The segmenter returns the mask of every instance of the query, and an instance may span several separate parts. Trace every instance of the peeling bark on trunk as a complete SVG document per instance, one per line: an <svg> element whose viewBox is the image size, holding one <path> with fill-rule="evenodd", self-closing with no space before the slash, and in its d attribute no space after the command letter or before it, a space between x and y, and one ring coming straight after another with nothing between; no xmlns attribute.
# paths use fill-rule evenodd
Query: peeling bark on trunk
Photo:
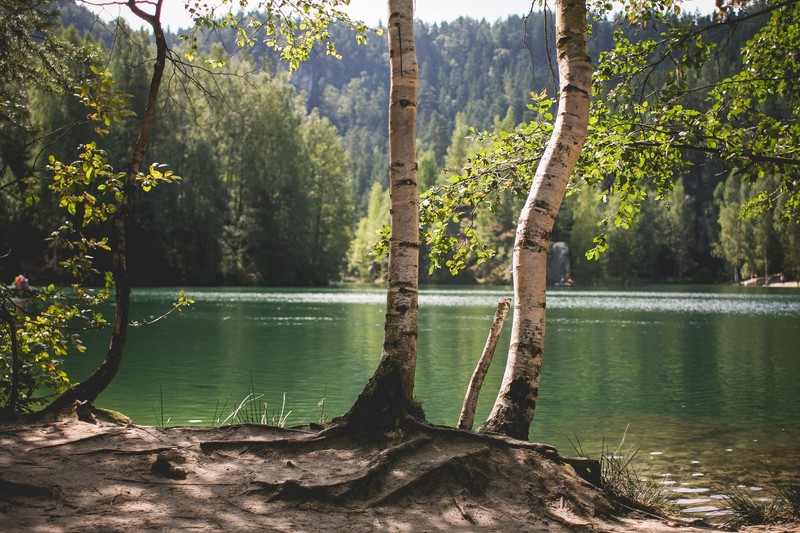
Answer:
<svg viewBox="0 0 800 533"><path fill-rule="evenodd" d="M133 194L137 186L136 179L149 143L152 129L156 115L156 106L167 58L167 45L160 19L162 0L156 1L154 14L148 14L138 7L135 0L128 0L127 4L133 13L151 26L154 32L156 47L156 58L148 95L148 99L136 144L128 164L122 191L123 195L112 228L111 240L112 248L112 272L115 284L115 312L110 343L106 357L99 367L84 381L71 387L40 412L40 416L58 413L73 406L77 402L84 402L89 405L103 392L115 377L121 365L129 322L130 294L131 290L126 261L126 241L128 224L132 208Z"/></svg>
<svg viewBox="0 0 800 533"><path fill-rule="evenodd" d="M585 0L557 0L556 5L556 32L560 85L559 107L555 127L545 152L539 163L529 194L518 223L513 256L513 269L515 306L509 354L501 389L489 418L483 427L484 431L502 433L518 439L527 439L538 395L545 334L546 282L546 257L552 229L571 174L575 166L585 138L588 122L591 88L591 65L587 43L587 13Z"/></svg>
<svg viewBox="0 0 800 533"><path fill-rule="evenodd" d="M418 75L413 26L414 0L388 0L388 30L391 79L389 120L390 158L391 230L389 258L387 305L384 342L379 366L348 415L350 420L359 419L370 424L393 424L402 417L424 418L421 408L416 405L413 398L416 361L418 326L418 285L419 235L416 142L416 119Z"/></svg>

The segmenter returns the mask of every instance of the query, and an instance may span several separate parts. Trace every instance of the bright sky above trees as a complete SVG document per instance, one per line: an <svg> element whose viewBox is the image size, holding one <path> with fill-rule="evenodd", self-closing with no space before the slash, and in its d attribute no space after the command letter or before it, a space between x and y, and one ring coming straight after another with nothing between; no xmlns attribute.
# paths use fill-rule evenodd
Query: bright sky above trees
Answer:
<svg viewBox="0 0 800 533"><path fill-rule="evenodd" d="M529 12L532 4L532 0L493 0L488 2L484 0L434 0L432 1L417 1L415 7L415 17L429 23L445 21L450 21L462 16L478 19L485 19L489 22L493 22L498 19L504 19L511 15L519 15L523 16ZM386 20L386 7L385 2L378 0L351 0L349 13L354 17L373 25ZM714 0L689 0L684 3L689 11L698 9L702 12L710 12L714 6ZM539 10L538 0L534 8Z"/></svg>
<svg viewBox="0 0 800 533"><path fill-rule="evenodd" d="M485 19L490 22L512 15L525 15L530 11L531 0L493 0L489 3L485 0L432 0L434 1L417 2L415 17L429 23L454 20L462 15L478 19ZM382 0L351 0L349 11L354 18L362 20L371 25L375 25L386 20L386 2ZM190 19L184 7L184 0L165 0L163 11L163 23L173 31L190 25ZM103 18L112 19L121 14L133 27L141 26L141 20L132 16L125 6L112 5L104 8L87 6L91 9L102 14ZM692 11L696 9L704 13L712 11L714 7L714 0L686 0L685 5L687 10Z"/></svg>

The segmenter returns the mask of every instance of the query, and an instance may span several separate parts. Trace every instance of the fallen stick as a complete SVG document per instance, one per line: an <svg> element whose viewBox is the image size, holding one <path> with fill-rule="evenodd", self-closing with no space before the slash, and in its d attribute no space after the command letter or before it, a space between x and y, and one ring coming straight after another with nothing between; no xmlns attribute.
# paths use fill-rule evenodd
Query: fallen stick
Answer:
<svg viewBox="0 0 800 533"><path fill-rule="evenodd" d="M505 298L500 301L483 351L468 386L458 424L458 429L471 430L473 426L475 413L479 394L490 365L510 307L511 298Z"/></svg>

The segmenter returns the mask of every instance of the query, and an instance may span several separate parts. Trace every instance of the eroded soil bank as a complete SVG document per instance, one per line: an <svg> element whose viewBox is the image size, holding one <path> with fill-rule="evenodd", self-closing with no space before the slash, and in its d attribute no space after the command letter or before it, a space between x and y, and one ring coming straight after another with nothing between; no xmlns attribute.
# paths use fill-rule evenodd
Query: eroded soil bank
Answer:
<svg viewBox="0 0 800 533"><path fill-rule="evenodd" d="M320 532L491 531L561 532L574 531L613 532L696 532L710 529L688 526L676 520L617 515L604 495L575 474L573 469L553 459L553 451L477 437L452 430L423 428L378 442L365 442L344 434L321 436L318 432L249 425L218 428L161 428L64 420L48 424L0 426L0 528L4 531L129 531L152 530Z"/></svg>

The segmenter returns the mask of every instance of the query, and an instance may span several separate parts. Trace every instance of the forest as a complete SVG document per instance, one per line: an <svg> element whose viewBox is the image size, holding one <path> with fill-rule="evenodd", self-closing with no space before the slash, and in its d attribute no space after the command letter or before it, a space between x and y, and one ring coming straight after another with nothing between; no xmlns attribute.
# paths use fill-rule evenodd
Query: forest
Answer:
<svg viewBox="0 0 800 533"><path fill-rule="evenodd" d="M138 285L324 285L339 280L374 281L382 279L386 263L373 248L388 220L387 115L388 82L385 72L385 38L373 32L362 45L344 27L331 29L341 60L317 51L291 75L275 53L261 43L238 50L235 32L222 29L199 40L197 64L223 65L213 69L193 68L191 80L182 75L186 63L171 63L147 160L163 164L182 180L163 187L155 194L137 193L134 221L128 233L131 280ZM608 219L611 207L595 189L576 187L564 202L551 239L569 246L573 278L582 285L664 282L725 282L781 274L793 279L800 268L800 232L777 208L753 217L740 217L741 206L775 188L768 178L753 186L746 175L729 171L702 150L686 150L691 166L676 170L668 202L658 201L658 185L648 185L632 231L611 224L604 238L607 250L590 259L599 224ZM471 155L488 148L496 132L507 132L538 117L532 95L554 91L552 21L543 11L525 18L513 17L494 23L461 18L451 23L415 25L420 68L418 147L421 191L448 185L471 164ZM91 125L80 119L82 104L65 91L36 86L24 93L30 112L21 123L5 120L0 131L0 245L0 275L8 282L21 271L37 282L65 281L69 275L59 263L62 250L48 237L63 216L47 183L47 158L74 160L78 146L95 136ZM123 161L134 139L134 122L145 107L153 36L99 20L83 7L65 1L54 24L64 40L87 52L94 66L83 59L62 65L78 80L91 76L90 66L107 68L118 90L128 94L131 113L102 140L110 163ZM460 268L434 268L424 252L419 270L424 283L510 283L510 258L517 215L525 194L511 191L489 208L462 210L447 231L454 235L467 226L486 252L465 259ZM703 86L734 75L741 67L741 49L768 19L761 17L708 33L713 61L696 75ZM657 36L663 27L634 28L621 17L592 21L590 52L595 63L622 38L634 42ZM683 105L703 114L712 103L700 90L685 97ZM176 32L166 38L178 57L189 45ZM40 198L35 211L25 207L25 194ZM655 77L663 87L669 83L665 66ZM683 14L701 26L711 18Z"/></svg>

